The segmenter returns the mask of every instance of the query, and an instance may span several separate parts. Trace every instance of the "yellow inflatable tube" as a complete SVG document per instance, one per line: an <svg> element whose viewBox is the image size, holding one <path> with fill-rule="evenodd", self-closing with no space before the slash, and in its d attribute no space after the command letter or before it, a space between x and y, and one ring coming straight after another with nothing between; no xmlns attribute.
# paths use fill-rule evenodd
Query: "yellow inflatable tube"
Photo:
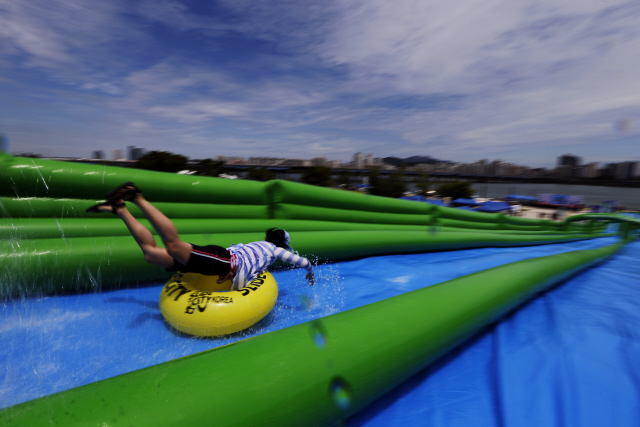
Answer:
<svg viewBox="0 0 640 427"><path fill-rule="evenodd" d="M278 290L275 279L268 271L257 276L242 289L237 291L231 291L231 281L226 281L221 284L217 284L218 276L208 276L192 273L176 273L165 285L161 293L159 305L162 313L167 322L176 329L188 334L206 337L230 334L248 328L266 316L273 308L277 300Z"/></svg>

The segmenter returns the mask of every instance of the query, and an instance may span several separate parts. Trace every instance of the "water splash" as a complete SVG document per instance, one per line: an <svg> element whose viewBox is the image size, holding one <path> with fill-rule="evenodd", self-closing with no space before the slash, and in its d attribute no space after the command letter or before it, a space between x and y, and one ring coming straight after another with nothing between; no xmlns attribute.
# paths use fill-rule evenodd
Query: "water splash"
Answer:
<svg viewBox="0 0 640 427"><path fill-rule="evenodd" d="M313 341L317 348L322 349L326 346L328 339L328 335L326 329L321 321L322 320L315 320L310 323L310 331L309 331Z"/></svg>
<svg viewBox="0 0 640 427"><path fill-rule="evenodd" d="M434 219L429 227L429 231L431 235L435 235L439 230L439 226L438 221L437 219Z"/></svg>
<svg viewBox="0 0 640 427"><path fill-rule="evenodd" d="M336 406L340 409L344 410L348 409L351 405L353 400L353 392L348 382L343 378L339 376L335 376L331 381L329 387L329 393L330 397Z"/></svg>
<svg viewBox="0 0 640 427"><path fill-rule="evenodd" d="M33 165L31 168L36 170L42 180L43 183L48 193L49 189L48 185L41 171L40 170L43 166L36 165L35 160L32 159L31 161Z"/></svg>
<svg viewBox="0 0 640 427"><path fill-rule="evenodd" d="M304 294L299 297L299 303L298 308L302 310L308 311L309 310L313 307L313 301L312 297L307 294Z"/></svg>

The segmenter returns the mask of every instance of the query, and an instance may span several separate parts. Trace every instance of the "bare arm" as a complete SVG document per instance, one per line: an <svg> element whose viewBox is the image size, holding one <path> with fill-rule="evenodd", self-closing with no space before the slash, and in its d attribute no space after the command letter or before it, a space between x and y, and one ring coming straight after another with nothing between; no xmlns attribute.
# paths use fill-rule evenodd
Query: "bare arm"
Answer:
<svg viewBox="0 0 640 427"><path fill-rule="evenodd" d="M277 247L275 251L275 256L279 259L296 266L304 268L307 272L306 278L311 286L313 286L315 282L313 267L311 263L305 258L292 253L282 248Z"/></svg>

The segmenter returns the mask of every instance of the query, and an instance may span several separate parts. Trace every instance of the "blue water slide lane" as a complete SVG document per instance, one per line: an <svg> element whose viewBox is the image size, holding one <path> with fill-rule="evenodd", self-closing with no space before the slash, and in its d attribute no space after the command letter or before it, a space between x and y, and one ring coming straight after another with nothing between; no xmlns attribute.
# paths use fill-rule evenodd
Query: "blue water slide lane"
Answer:
<svg viewBox="0 0 640 427"><path fill-rule="evenodd" d="M573 426L588 427L640 425L640 374L638 368L640 357L640 241L635 241L603 263L572 278L560 286L538 297L494 326L382 397L345 423L349 427L399 426L462 427L469 426L498 427Z"/></svg>
<svg viewBox="0 0 640 427"><path fill-rule="evenodd" d="M280 287L280 296L274 310L261 322L244 332L221 338L202 339L177 334L167 326L158 310L157 303L162 284L134 289L123 289L106 292L6 301L0 303L0 407L6 407L35 398L117 375L371 303L478 271L521 260L576 250L597 248L612 244L617 238L610 237L569 243L517 248L492 248L380 257L323 265L317 268L318 283L313 287L305 286L303 270L278 271L275 275ZM513 391L511 370L522 371L512 359L512 347L533 365L534 379L539 383L547 384L535 375L548 371L553 374L556 394L562 392L566 383L562 377L556 379L558 367L530 350L557 355L567 344L559 341L569 334L553 329L560 314L553 314L549 320L550 307L558 309L555 295L566 288L568 284L539 298L524 308L523 314L541 305L533 316L518 336L519 325L507 326L521 316L519 312L436 365L420 374L367 410L348 421L348 425L402 425L407 417L417 416L407 422L412 425L478 425L469 420L482 415L483 425L501 425L507 417L517 417L522 414L512 414L511 402L526 393ZM532 325L543 330L540 345L527 338ZM605 264L580 275L573 281L608 268ZM613 262L625 257L628 251L639 247L635 243L628 246ZM546 395L536 397L536 402L556 400ZM437 386L438 379L448 372L451 376ZM637 274L614 271L616 277ZM463 363L450 373L449 364ZM626 270L636 265L627 261Z"/></svg>

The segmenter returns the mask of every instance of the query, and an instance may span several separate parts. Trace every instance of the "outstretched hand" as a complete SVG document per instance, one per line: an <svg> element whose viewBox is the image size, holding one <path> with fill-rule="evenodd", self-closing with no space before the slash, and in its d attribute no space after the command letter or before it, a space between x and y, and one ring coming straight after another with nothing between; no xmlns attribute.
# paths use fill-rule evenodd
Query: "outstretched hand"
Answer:
<svg viewBox="0 0 640 427"><path fill-rule="evenodd" d="M312 286L315 284L315 279L314 274L313 272L306 274L306 278L309 282L309 285Z"/></svg>

